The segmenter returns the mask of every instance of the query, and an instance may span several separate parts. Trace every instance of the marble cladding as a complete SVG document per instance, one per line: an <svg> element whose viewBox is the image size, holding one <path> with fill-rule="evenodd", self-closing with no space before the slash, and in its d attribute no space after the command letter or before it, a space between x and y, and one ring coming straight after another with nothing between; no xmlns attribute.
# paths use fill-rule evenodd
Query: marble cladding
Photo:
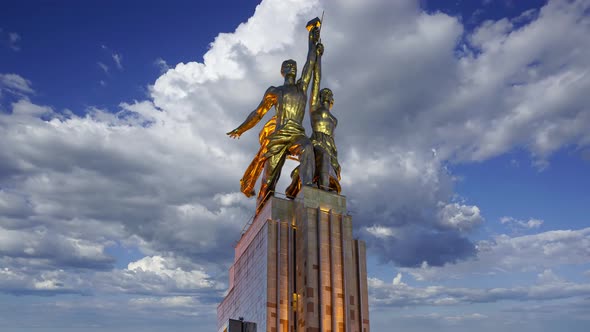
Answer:
<svg viewBox="0 0 590 332"><path fill-rule="evenodd" d="M266 308L267 296L267 280L268 232L268 227L265 224L259 231L250 241L250 245L234 263L231 269L234 281L230 283L232 286L222 303L218 307L217 315L218 317L218 331L223 331L225 324L231 319L236 319L240 317L245 317L247 321L255 322L259 331L266 331L265 327L267 312Z"/></svg>
<svg viewBox="0 0 590 332"><path fill-rule="evenodd" d="M366 264L366 250L364 242L352 238L352 220L346 211L346 197L312 188L304 187L294 201L273 197L268 201L236 245L234 263L230 270L230 291L218 308L218 327L220 332L228 319L242 317L247 321L256 322L259 331L278 332L308 331L315 332L369 332L369 321Z"/></svg>

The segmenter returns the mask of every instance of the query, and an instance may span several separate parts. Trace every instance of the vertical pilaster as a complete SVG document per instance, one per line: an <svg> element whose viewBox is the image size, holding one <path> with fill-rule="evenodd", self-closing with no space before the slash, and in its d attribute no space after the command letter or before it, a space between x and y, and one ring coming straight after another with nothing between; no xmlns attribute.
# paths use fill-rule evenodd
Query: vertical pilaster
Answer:
<svg viewBox="0 0 590 332"><path fill-rule="evenodd" d="M294 249L294 235L293 237L294 230L293 221L290 219L288 227L288 249L287 251L288 263L288 313L289 331L294 332L296 325L293 303L294 300L293 295L295 291L295 282L296 278L294 264L294 258L295 254Z"/></svg>
<svg viewBox="0 0 590 332"><path fill-rule="evenodd" d="M346 235L347 233L345 225L345 218L342 218L340 226L341 234L341 245L342 265L343 287L343 327L345 332L351 332L350 319L349 291L350 277L349 269L345 266L349 266L352 258L352 254L350 240Z"/></svg>
<svg viewBox="0 0 590 332"><path fill-rule="evenodd" d="M367 279L366 256L366 246L364 241L356 240L358 247L358 255L359 285L361 304L361 312L362 316L361 320L362 324L362 332L368 332L370 329L369 313L368 304L368 288Z"/></svg>
<svg viewBox="0 0 590 332"><path fill-rule="evenodd" d="M333 276L333 289L334 321L334 332L345 332L345 311L344 300L345 286L344 282L345 278L344 274L343 257L343 247L342 243L343 239L342 232L342 215L336 214L332 214L331 222L332 230L332 247L331 249L334 269Z"/></svg>
<svg viewBox="0 0 590 332"><path fill-rule="evenodd" d="M333 211L331 210L320 209L320 216L319 220L320 226L320 265L321 285L320 292L321 296L322 322L322 331L328 332L330 331L334 331L334 322L336 318L334 314L333 287L334 286L333 282L334 276L333 271L332 246L332 235L331 222Z"/></svg>
<svg viewBox="0 0 590 332"><path fill-rule="evenodd" d="M302 239L306 246L306 259L304 262L305 268L304 283L306 284L304 292L306 300L306 308L304 308L306 315L305 329L316 329L321 332L319 305L319 292L320 284L318 271L319 267L318 254L319 250L318 231L318 210L315 208L306 208L307 218L305 221L307 228L306 237Z"/></svg>
<svg viewBox="0 0 590 332"><path fill-rule="evenodd" d="M331 323L332 321L331 330L333 332L337 332L337 317L336 312L337 308L336 299L336 294L337 288L335 282L336 277L335 262L335 254L336 240L334 222L334 217L331 209L329 212L328 226L329 240L328 244L329 248L330 276L330 282L331 290L330 288Z"/></svg>
<svg viewBox="0 0 590 332"><path fill-rule="evenodd" d="M317 276L318 280L317 285L317 290L318 298L317 305L319 316L319 331L324 332L325 330L325 313L323 297L324 288L323 267L324 267L322 253L323 249L324 229L324 223L322 223L322 212L319 206L316 210L317 212L316 216L317 234L317 265L315 266L317 269Z"/></svg>
<svg viewBox="0 0 590 332"><path fill-rule="evenodd" d="M281 331L280 327L281 309L280 303L281 295L281 274L280 276L281 268L281 261L280 257L281 249L281 223L277 221L276 225L277 233L276 239L277 237L276 254L276 281L277 279L276 288L276 300L277 298L276 305L276 322L277 332Z"/></svg>
<svg viewBox="0 0 590 332"><path fill-rule="evenodd" d="M277 240L277 222L269 219L267 222L268 251L267 258L267 311L266 324L268 332L278 332L277 318L278 316L278 279L278 272L277 257L278 253Z"/></svg>
<svg viewBox="0 0 590 332"><path fill-rule="evenodd" d="M350 328L349 332L359 332L358 289L358 281L356 267L357 260L354 240L352 237L352 224L350 216L346 216L344 219L344 232L346 247L345 252L348 256L343 263L345 266L347 278L347 298L344 299L348 304L347 321Z"/></svg>

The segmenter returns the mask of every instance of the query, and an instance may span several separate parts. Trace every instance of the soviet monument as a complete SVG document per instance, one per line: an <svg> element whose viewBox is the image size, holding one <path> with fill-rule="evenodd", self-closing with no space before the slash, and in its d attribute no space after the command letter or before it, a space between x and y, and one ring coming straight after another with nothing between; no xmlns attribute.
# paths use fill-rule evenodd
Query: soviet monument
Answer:
<svg viewBox="0 0 590 332"><path fill-rule="evenodd" d="M243 233L235 248L235 258L229 272L229 289L226 297L218 307L218 332L231 332L239 330L278 332L312 331L331 332L369 332L369 320L366 265L366 251L364 242L352 238L352 219L346 209L346 198L340 195L340 169L334 137L337 121L331 111L334 101L332 90L321 88L323 45L320 40L321 20L317 17L306 25L309 32L307 58L300 77L297 81L297 66L295 60L285 60L280 69L285 81L282 86L268 88L259 104L238 127L227 134L235 139L258 123L273 106L276 112L262 128L259 134L260 148L240 180L242 192L248 197L254 196L256 181L262 175L255 217ZM291 183L286 191L286 198L275 197L274 192L286 158L296 159L300 163L291 174ZM303 126L308 98L312 135L308 137Z"/></svg>

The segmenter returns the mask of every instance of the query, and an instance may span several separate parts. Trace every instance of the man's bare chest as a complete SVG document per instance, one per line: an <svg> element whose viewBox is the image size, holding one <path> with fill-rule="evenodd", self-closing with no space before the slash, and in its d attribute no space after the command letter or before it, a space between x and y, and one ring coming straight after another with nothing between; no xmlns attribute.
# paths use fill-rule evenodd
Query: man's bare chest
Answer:
<svg viewBox="0 0 590 332"><path fill-rule="evenodd" d="M281 104L286 107L301 107L299 106L305 107L306 101L306 97L302 90L295 86L291 86L287 87L283 87L279 102Z"/></svg>

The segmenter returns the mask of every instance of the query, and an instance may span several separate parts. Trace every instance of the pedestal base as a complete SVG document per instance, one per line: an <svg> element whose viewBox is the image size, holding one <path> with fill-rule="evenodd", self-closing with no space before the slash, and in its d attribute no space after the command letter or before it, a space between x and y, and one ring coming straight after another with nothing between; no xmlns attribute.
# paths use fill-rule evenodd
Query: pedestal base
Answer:
<svg viewBox="0 0 590 332"><path fill-rule="evenodd" d="M294 201L273 197L267 202L236 246L234 263L230 269L230 288L228 294L218 308L218 327L221 332L229 319L240 317L257 324L258 331L279 332L298 331L369 332L368 304L365 243L352 238L352 221L346 210L346 200L344 196L304 186Z"/></svg>

